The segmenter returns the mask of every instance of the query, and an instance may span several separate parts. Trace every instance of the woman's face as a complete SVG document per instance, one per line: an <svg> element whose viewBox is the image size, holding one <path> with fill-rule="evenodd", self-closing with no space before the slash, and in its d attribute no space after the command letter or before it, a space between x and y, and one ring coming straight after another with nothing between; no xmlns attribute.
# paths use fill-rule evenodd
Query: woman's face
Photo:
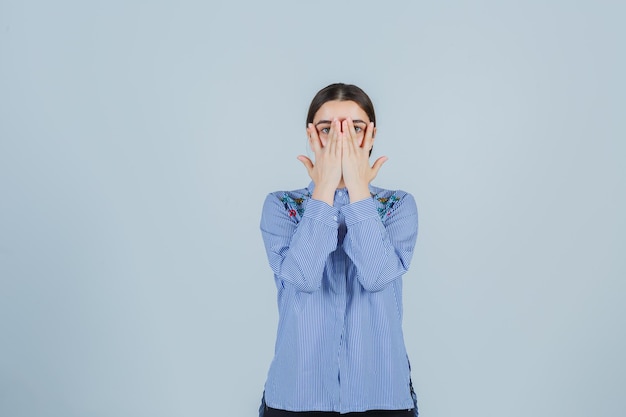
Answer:
<svg viewBox="0 0 626 417"><path fill-rule="evenodd" d="M362 143L365 131L370 121L365 111L354 101L339 101L335 100L324 103L315 114L313 119L313 123L324 146L326 144L329 130L333 119L338 119L341 123L348 118L352 119L356 131L359 139L359 146ZM374 136L376 131L374 127Z"/></svg>

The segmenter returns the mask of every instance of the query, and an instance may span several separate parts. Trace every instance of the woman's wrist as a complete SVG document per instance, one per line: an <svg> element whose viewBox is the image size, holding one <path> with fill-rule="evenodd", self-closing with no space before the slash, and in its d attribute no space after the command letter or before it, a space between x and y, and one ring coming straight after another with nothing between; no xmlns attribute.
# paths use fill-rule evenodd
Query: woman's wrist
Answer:
<svg viewBox="0 0 626 417"><path fill-rule="evenodd" d="M332 207L334 202L335 187L332 187L321 185L318 186L317 183L313 191L312 198L318 200L325 202Z"/></svg>
<svg viewBox="0 0 626 417"><path fill-rule="evenodd" d="M356 186L348 186L348 193L350 198L350 202L352 203L363 200L371 196L368 184L360 184Z"/></svg>

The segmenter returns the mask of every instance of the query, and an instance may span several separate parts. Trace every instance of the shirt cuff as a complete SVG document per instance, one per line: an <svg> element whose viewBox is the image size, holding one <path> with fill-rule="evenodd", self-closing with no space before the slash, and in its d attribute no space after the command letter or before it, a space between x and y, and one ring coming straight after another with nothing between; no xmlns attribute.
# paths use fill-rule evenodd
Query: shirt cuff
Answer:
<svg viewBox="0 0 626 417"><path fill-rule="evenodd" d="M306 217L320 222L335 229L338 229L338 215L339 211L337 208L333 207L322 201L310 198L308 201L302 217Z"/></svg>
<svg viewBox="0 0 626 417"><path fill-rule="evenodd" d="M341 211L345 218L346 226L348 227L357 223L373 217L379 218L378 212L375 204L373 198L367 198L362 200L346 205L341 208Z"/></svg>

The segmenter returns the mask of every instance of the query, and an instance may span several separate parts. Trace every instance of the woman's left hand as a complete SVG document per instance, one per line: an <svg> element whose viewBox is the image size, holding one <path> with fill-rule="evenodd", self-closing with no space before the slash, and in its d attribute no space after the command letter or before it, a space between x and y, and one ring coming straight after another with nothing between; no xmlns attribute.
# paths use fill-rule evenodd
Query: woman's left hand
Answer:
<svg viewBox="0 0 626 417"><path fill-rule="evenodd" d="M342 122L342 173L344 182L348 190L351 202L358 201L370 197L369 184L376 176L380 168L389 159L385 156L379 157L370 168L369 162L369 154L373 146L374 138L374 125L371 121L367 127L362 142L356 131L352 120L349 118Z"/></svg>

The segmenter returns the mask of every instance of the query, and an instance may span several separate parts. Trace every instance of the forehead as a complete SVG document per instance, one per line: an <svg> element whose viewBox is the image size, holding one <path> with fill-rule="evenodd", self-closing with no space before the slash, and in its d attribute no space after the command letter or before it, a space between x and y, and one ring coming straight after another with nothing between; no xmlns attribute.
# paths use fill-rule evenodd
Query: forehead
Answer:
<svg viewBox="0 0 626 417"><path fill-rule="evenodd" d="M338 100L325 102L314 115L314 123L321 120L329 120L331 121L335 118L343 120L349 117L354 120L359 119L369 123L370 120L365 111L354 101L339 101Z"/></svg>

